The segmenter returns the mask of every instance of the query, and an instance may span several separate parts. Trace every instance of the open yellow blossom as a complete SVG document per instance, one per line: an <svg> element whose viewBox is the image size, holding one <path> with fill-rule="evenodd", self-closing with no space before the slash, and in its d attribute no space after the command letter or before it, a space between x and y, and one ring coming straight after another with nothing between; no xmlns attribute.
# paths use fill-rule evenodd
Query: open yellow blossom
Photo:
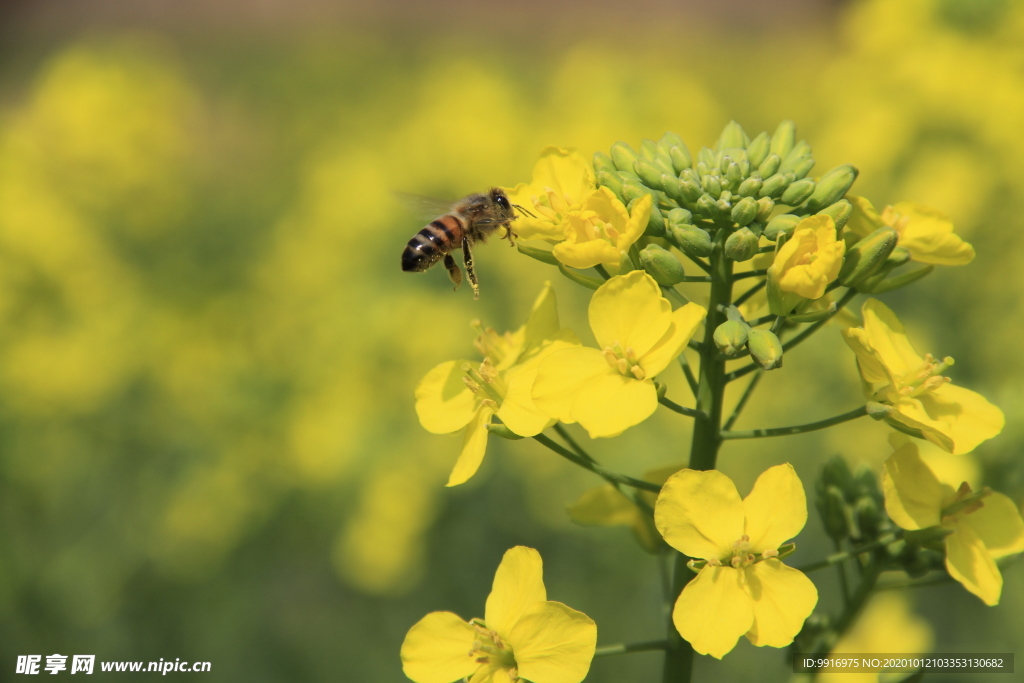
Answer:
<svg viewBox="0 0 1024 683"><path fill-rule="evenodd" d="M491 329L481 330L475 345L485 359L480 363L458 360L442 363L428 372L416 389L416 409L421 425L432 433L443 434L464 430L461 453L446 485L453 486L465 482L476 473L484 457L488 434L488 425L495 414L513 432L522 436L534 436L551 424L551 420L535 407L530 392L539 362L555 350L579 345L573 332L559 327L555 294L549 282L535 301L528 322L515 332L500 335Z"/></svg>
<svg viewBox="0 0 1024 683"><path fill-rule="evenodd" d="M919 435L950 453L961 454L970 452L980 443L999 434L1005 423L1002 411L977 393L953 385L941 374L954 363L948 356L940 362L929 353L923 358L916 353L906 336L905 329L893 312L878 300L870 299L862 307L863 327L851 327L842 332L847 343L856 354L866 396L870 400L891 406L893 410L886 419L892 426L915 436Z"/></svg>
<svg viewBox="0 0 1024 683"><path fill-rule="evenodd" d="M655 505L655 524L667 543L689 557L701 559L690 564L699 573L684 588L673 609L673 621L681 636L699 653L721 658L731 650L743 634L756 646L784 647L791 643L818 602L817 588L803 573L782 563L780 558L793 548L784 544L800 532L808 519L804 487L789 463L767 469L758 478L748 496L742 500L732 480L720 472L685 469L668 478Z"/></svg>
<svg viewBox="0 0 1024 683"><path fill-rule="evenodd" d="M816 300L823 296L828 285L837 278L843 262L845 243L837 239L834 220L828 215L814 215L801 221L783 246L779 248L767 273L769 299L773 313L780 315L788 313L805 300Z"/></svg>
<svg viewBox="0 0 1024 683"><path fill-rule="evenodd" d="M912 202L901 202L893 206L887 206L880 214L867 198L850 196L849 200L854 208L845 229L858 238L865 237L884 225L891 227L898 233L897 246L908 250L911 260L927 264L944 265L963 265L971 262L975 255L974 247L953 232L954 227L950 219L937 210Z"/></svg>
<svg viewBox="0 0 1024 683"><path fill-rule="evenodd" d="M451 683L463 679L476 683L513 683L524 679L534 683L580 683L587 674L596 649L597 626L589 617L558 602L547 600L540 554L532 548L518 546L506 552L497 570L491 592L486 601L484 619L475 618L467 622L451 612L434 612L427 615L410 629L401 648L404 675L417 683Z"/></svg>
<svg viewBox="0 0 1024 683"><path fill-rule="evenodd" d="M516 187L505 189L511 202L522 206L533 212L535 216L522 216L517 219L514 229L521 239L542 239L557 241L564 239L566 218L571 212L580 212L584 203L597 188L595 176L590 162L576 151L551 146L544 149L534 167L531 183L519 183Z"/></svg>
<svg viewBox="0 0 1024 683"><path fill-rule="evenodd" d="M639 544L649 553L657 553L667 548L654 526L649 510L642 510L635 501L629 498L613 485L607 484L586 491L567 511L572 521L585 526L625 526L631 528ZM673 474L684 467L680 465L672 465L648 471L641 477L646 481L661 485ZM653 509L656 498L654 492L638 491L641 500Z"/></svg>
<svg viewBox="0 0 1024 683"><path fill-rule="evenodd" d="M600 264L617 267L622 257L644 232L651 214L652 200L650 195L646 195L637 200L629 213L620 200L607 188L601 187L589 196L579 211L570 212L565 219L565 239L554 246L553 254L562 263L575 268L588 268Z"/></svg>
<svg viewBox="0 0 1024 683"><path fill-rule="evenodd" d="M911 441L897 449L885 463L883 482L886 509L893 522L906 530L942 529L949 534L945 536L946 568L951 576L988 605L998 604L1003 581L995 560L1024 551L1024 522L1017 507L1009 497L986 488L976 493L966 481L957 489L940 482L932 471L921 459L915 444Z"/></svg>
<svg viewBox="0 0 1024 683"><path fill-rule="evenodd" d="M926 653L930 651L933 641L933 634L929 623L911 612L906 595L893 591L885 591L874 594L850 630L845 633L832 649L831 655L839 658L860 656L864 653ZM819 673L817 677L818 683L894 683L907 677L906 673L888 673L840 671Z"/></svg>
<svg viewBox="0 0 1024 683"><path fill-rule="evenodd" d="M594 293L588 308L589 321L600 349L578 346L553 351L540 362L532 392L535 406L550 417L569 423L579 422L593 438L614 436L648 418L657 407L658 397L652 378L665 369L683 350L706 314L704 307L690 303L674 311L651 276L642 271L633 271L626 275L611 278Z"/></svg>

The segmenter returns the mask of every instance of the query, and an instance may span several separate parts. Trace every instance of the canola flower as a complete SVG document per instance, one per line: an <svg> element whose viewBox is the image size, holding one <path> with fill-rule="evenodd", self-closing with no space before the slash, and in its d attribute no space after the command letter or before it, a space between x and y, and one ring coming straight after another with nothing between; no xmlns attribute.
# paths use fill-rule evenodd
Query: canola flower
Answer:
<svg viewBox="0 0 1024 683"><path fill-rule="evenodd" d="M528 321L516 331L502 335L491 329L481 330L475 345L485 359L480 364L457 360L442 363L428 372L416 388L416 409L421 425L429 432L441 434L463 431L462 449L448 481L448 487L464 483L476 473L485 455L489 425L495 415L512 431L521 436L535 436L550 424L551 420L534 406L530 391L538 365L548 354L579 343L572 332L559 326L556 297L548 282L535 301Z"/></svg>
<svg viewBox="0 0 1024 683"><path fill-rule="evenodd" d="M773 262L767 269L768 295L772 312L780 315L788 313L806 300L816 300L824 296L827 286L837 278L843 262L845 243L837 239L835 224L832 218L826 215L815 215L802 220L782 247L778 249Z"/></svg>
<svg viewBox="0 0 1024 683"><path fill-rule="evenodd" d="M982 442L999 434L1005 421L1002 411L975 392L953 385L942 373L954 363L949 356L940 361L929 354L921 358L910 344L903 326L893 312L878 300L870 299L862 307L863 326L842 330L843 337L856 355L866 397L893 408L886 419L892 426L922 437L953 454L969 453Z"/></svg>
<svg viewBox="0 0 1024 683"><path fill-rule="evenodd" d="M759 476L750 494L742 500L732 480L720 472L685 469L668 478L657 500L654 515L657 528L670 546L687 556L701 560L690 564L699 573L684 588L674 606L673 621L681 636L691 644L696 652L721 658L733 649L739 637L744 635L756 646L784 647L792 642L819 599L815 585L801 572L782 563L781 558L794 547L784 545L801 531L807 520L805 489L789 463L770 468Z"/></svg>
<svg viewBox="0 0 1024 683"><path fill-rule="evenodd" d="M975 253L973 246L954 233L953 222L938 210L909 201L900 202L893 206L886 206L881 212L877 211L870 201L862 197L848 197L854 209L845 229L858 237L865 237L879 228L887 226L893 228L898 236L897 247L904 249L909 255L910 260L926 264L941 265L966 265L974 259Z"/></svg>
<svg viewBox="0 0 1024 683"><path fill-rule="evenodd" d="M516 224L517 233L521 239L542 239L555 243L552 253L563 264L576 268L588 268L600 264L617 267L622 257L644 232L651 214L653 200L648 196L639 199L630 211L611 190L596 185L591 165L577 152L549 146L544 150L534 169L531 184L522 183L507 191L512 202L526 207L536 213L535 217L521 217Z"/></svg>
<svg viewBox="0 0 1024 683"><path fill-rule="evenodd" d="M506 552L496 572L491 592L486 601L484 618L465 621L452 612L432 612L409 629L401 649L404 675L417 683L451 683L464 679L477 683L514 683L522 679L535 683L580 683L587 675L596 648L597 626L588 616L561 603L547 600L540 553L531 548L517 546Z"/></svg>
<svg viewBox="0 0 1024 683"><path fill-rule="evenodd" d="M611 278L594 293L588 308L589 321L600 349L578 346L554 350L539 363L532 393L533 400L537 408L552 418L567 423L578 423L586 429L592 438L614 436L650 417L659 403L653 379L682 352L706 314L705 308L691 302L674 311L651 276L642 271L633 271L628 274Z"/></svg>
<svg viewBox="0 0 1024 683"><path fill-rule="evenodd" d="M886 510L893 521L902 528L911 531L936 531L938 536L944 536L945 565L950 575L989 606L999 604L1003 580L996 560L1024 551L1024 522L1015 503L1005 495L986 488L976 492L965 482L956 489L940 481L922 460L914 443L910 442L897 449L885 463L883 482Z"/></svg>

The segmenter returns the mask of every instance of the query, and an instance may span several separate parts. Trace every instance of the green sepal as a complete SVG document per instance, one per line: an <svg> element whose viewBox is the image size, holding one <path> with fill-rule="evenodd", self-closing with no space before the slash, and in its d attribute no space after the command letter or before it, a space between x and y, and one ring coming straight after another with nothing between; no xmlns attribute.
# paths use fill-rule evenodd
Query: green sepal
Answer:
<svg viewBox="0 0 1024 683"><path fill-rule="evenodd" d="M552 265L559 265L560 263L551 250L541 249L525 245L521 242L517 242L516 247L520 253L547 264Z"/></svg>
<svg viewBox="0 0 1024 683"><path fill-rule="evenodd" d="M819 211L817 215L828 215L832 217L837 231L841 231L845 226L852 212L852 206L848 200L842 199Z"/></svg>
<svg viewBox="0 0 1024 683"><path fill-rule="evenodd" d="M522 440L524 437L514 433L506 425L499 423L491 423L486 426L488 431L502 438L510 440Z"/></svg>
<svg viewBox="0 0 1024 683"><path fill-rule="evenodd" d="M777 241L780 235L787 235L793 232L796 226L802 219L802 217L794 214L781 214L771 219L768 223L763 233L764 237L772 241Z"/></svg>
<svg viewBox="0 0 1024 683"><path fill-rule="evenodd" d="M803 207L808 213L815 213L842 199L857 178L859 171L856 167L850 164L843 164L831 170L821 177L813 193Z"/></svg>
<svg viewBox="0 0 1024 683"><path fill-rule="evenodd" d="M876 273L896 247L899 235L894 229L888 226L883 226L859 241L852 247L847 249L838 278L841 285L853 288Z"/></svg>
<svg viewBox="0 0 1024 683"><path fill-rule="evenodd" d="M558 266L560 272L566 277L576 283L595 291L603 284L603 281L585 275L574 269L568 268L563 264L559 263Z"/></svg>

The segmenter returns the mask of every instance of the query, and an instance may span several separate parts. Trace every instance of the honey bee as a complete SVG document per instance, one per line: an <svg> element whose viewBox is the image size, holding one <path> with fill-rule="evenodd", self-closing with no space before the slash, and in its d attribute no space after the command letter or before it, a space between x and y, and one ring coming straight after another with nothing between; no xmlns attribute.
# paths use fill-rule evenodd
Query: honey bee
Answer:
<svg viewBox="0 0 1024 683"><path fill-rule="evenodd" d="M502 188L492 188L485 194L472 194L452 204L447 213L436 218L418 232L407 244L402 254L402 270L406 272L423 272L442 259L457 290L462 281L462 273L451 253L461 247L465 266L474 294L474 299L479 299L479 285L473 265L472 245L478 242L482 243L501 226L507 230L505 236L513 247L516 235L510 224L517 218L517 211L525 215L535 215L518 205L512 204Z"/></svg>

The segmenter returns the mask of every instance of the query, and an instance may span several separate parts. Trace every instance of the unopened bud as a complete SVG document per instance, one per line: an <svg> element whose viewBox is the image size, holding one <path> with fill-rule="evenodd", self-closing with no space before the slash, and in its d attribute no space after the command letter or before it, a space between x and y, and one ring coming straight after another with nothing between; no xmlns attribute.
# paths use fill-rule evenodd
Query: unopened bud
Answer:
<svg viewBox="0 0 1024 683"><path fill-rule="evenodd" d="M615 167L620 171L633 171L633 165L638 158L637 154L627 143L619 141L612 145L610 152L610 156Z"/></svg>
<svg viewBox="0 0 1024 683"><path fill-rule="evenodd" d="M856 487L854 481L854 476L845 458L837 454L832 457L823 465L820 477L822 482L827 486L835 486L850 501L854 500L856 493Z"/></svg>
<svg viewBox="0 0 1024 683"><path fill-rule="evenodd" d="M793 171L797 165L803 163L806 159L811 157L811 148L808 142L802 140L793 147L788 154L782 155L782 162L780 170L785 171Z"/></svg>
<svg viewBox="0 0 1024 683"><path fill-rule="evenodd" d="M615 173L609 172L605 170L601 170L596 172L596 178L599 185L606 187L612 191L617 196L622 199L622 192L623 182L621 177Z"/></svg>
<svg viewBox="0 0 1024 683"><path fill-rule="evenodd" d="M884 497L878 485L878 477L872 468L866 465L861 464L853 475L853 481L856 492L859 497L870 497L878 501L883 501Z"/></svg>
<svg viewBox="0 0 1024 683"><path fill-rule="evenodd" d="M783 193L781 199L781 203L790 206L796 206L800 204L810 196L814 190L815 186L815 182L811 179L803 179L790 184Z"/></svg>
<svg viewBox="0 0 1024 683"><path fill-rule="evenodd" d="M692 204L696 203L703 193L703 191L699 183L689 179L680 181L680 191L687 204Z"/></svg>
<svg viewBox="0 0 1024 683"><path fill-rule="evenodd" d="M708 148L704 147L697 154L698 163L702 163L709 169L715 166L716 155L714 151Z"/></svg>
<svg viewBox="0 0 1024 683"><path fill-rule="evenodd" d="M775 207L775 201L768 197L762 197L757 200L758 208L756 219L759 222L764 223L768 221L768 219Z"/></svg>
<svg viewBox="0 0 1024 683"><path fill-rule="evenodd" d="M838 277L840 284L849 287L855 286L875 273L892 252L896 246L898 239L898 233L891 227L883 226L858 242L846 251L843 264Z"/></svg>
<svg viewBox="0 0 1024 683"><path fill-rule="evenodd" d="M744 148L748 140L747 136L740 125L735 121L730 121L725 127L718 141L716 149L721 150L732 148Z"/></svg>
<svg viewBox="0 0 1024 683"><path fill-rule="evenodd" d="M856 501L853 511L861 538L872 538L878 535L882 520L881 511L876 501L869 497L862 497Z"/></svg>
<svg viewBox="0 0 1024 683"><path fill-rule="evenodd" d="M643 235L650 237L664 237L666 229L666 223L658 203L652 203L649 220ZM632 201L629 207L632 215Z"/></svg>
<svg viewBox="0 0 1024 683"><path fill-rule="evenodd" d="M669 225L675 225L692 224L692 214L689 210L682 208L676 208L669 211L665 214L666 220Z"/></svg>
<svg viewBox="0 0 1024 683"><path fill-rule="evenodd" d="M779 124L771 139L770 149L770 153L777 155L781 159L788 155L795 145L796 128L795 123L789 120L785 120Z"/></svg>
<svg viewBox="0 0 1024 683"><path fill-rule="evenodd" d="M806 202L805 207L808 212L815 213L843 198L856 179L859 173L857 168L849 164L844 164L831 170L821 177L812 195Z"/></svg>
<svg viewBox="0 0 1024 683"><path fill-rule="evenodd" d="M738 262L742 262L748 260L757 254L759 245L757 236L747 227L742 227L731 234L726 240L724 247L724 253L726 257Z"/></svg>
<svg viewBox="0 0 1024 683"><path fill-rule="evenodd" d="M846 502L841 491L836 486L826 485L823 490L819 490L816 500L816 505L822 520L823 525L828 536L836 540L848 538L850 529Z"/></svg>
<svg viewBox="0 0 1024 683"><path fill-rule="evenodd" d="M717 218L720 214L720 212L716 202L710 195L705 193L700 196L696 202L696 211L701 215L712 219Z"/></svg>
<svg viewBox="0 0 1024 683"><path fill-rule="evenodd" d="M644 139L641 141L640 152L640 157L649 160L655 159L658 153L657 144L655 141L648 139Z"/></svg>
<svg viewBox="0 0 1024 683"><path fill-rule="evenodd" d="M778 198L782 194L789 183L788 177L783 173L776 173L764 181L759 193L759 197L767 197Z"/></svg>
<svg viewBox="0 0 1024 683"><path fill-rule="evenodd" d="M815 161L813 157L806 157L795 165L792 170L797 179L801 179L805 178L815 165Z"/></svg>
<svg viewBox="0 0 1024 683"><path fill-rule="evenodd" d="M743 180L743 175L739 164L735 162L732 162L727 165L725 172L725 177L728 187L735 190Z"/></svg>
<svg viewBox="0 0 1024 683"><path fill-rule="evenodd" d="M708 174L703 176L701 179L701 184L705 192L709 194L713 198L718 198L722 192L722 188L719 176L717 175Z"/></svg>
<svg viewBox="0 0 1024 683"><path fill-rule="evenodd" d="M664 173L652 163L645 159L638 159L633 166L634 171L640 179L647 187L662 190L661 177Z"/></svg>
<svg viewBox="0 0 1024 683"><path fill-rule="evenodd" d="M677 174L681 174L686 169L691 168L692 162L692 157L688 149L684 143L669 149L669 155L674 169Z"/></svg>
<svg viewBox="0 0 1024 683"><path fill-rule="evenodd" d="M759 165L758 172L762 178L767 178L775 174L781 165L781 158L775 154L771 154Z"/></svg>
<svg viewBox="0 0 1024 683"><path fill-rule="evenodd" d="M732 356L738 353L747 343L749 326L742 322L737 320L729 320L719 325L716 329L713 336L715 344L722 353Z"/></svg>
<svg viewBox="0 0 1024 683"><path fill-rule="evenodd" d="M748 350L756 362L765 370L772 370L781 367L783 360L783 351L781 343L777 336L769 330L753 328L748 335Z"/></svg>
<svg viewBox="0 0 1024 683"><path fill-rule="evenodd" d="M902 247L897 246L886 259L884 264L886 268L892 269L905 264L911 260L911 256L908 250Z"/></svg>
<svg viewBox="0 0 1024 683"><path fill-rule="evenodd" d="M738 226L745 226L751 222L758 216L759 208L757 201L750 197L745 197L734 205L731 211L731 218Z"/></svg>
<svg viewBox="0 0 1024 683"><path fill-rule="evenodd" d="M641 267L661 285L671 286L684 281L685 273L682 265L672 253L655 244L648 244L640 253Z"/></svg>
<svg viewBox="0 0 1024 683"><path fill-rule="evenodd" d="M688 203L682 188L682 182L673 175L662 174L660 178L660 186L666 195L677 203Z"/></svg>
<svg viewBox="0 0 1024 683"><path fill-rule="evenodd" d="M771 219L765 228L763 236L772 241L776 241L782 235L787 235L791 233L802 219L801 217L793 214L782 214Z"/></svg>
<svg viewBox="0 0 1024 683"><path fill-rule="evenodd" d="M817 215L828 215L832 217L836 227L837 231L841 231L846 224L852 212L852 206L849 201L842 199L819 211Z"/></svg>
<svg viewBox="0 0 1024 683"><path fill-rule="evenodd" d="M617 170L611 158L605 153L598 151L593 155L593 161L594 171L596 172L606 171L611 173Z"/></svg>
<svg viewBox="0 0 1024 683"><path fill-rule="evenodd" d="M659 150L662 154L669 155L669 150L673 147L684 147L685 143L677 133L670 131L665 132L657 144Z"/></svg>
<svg viewBox="0 0 1024 683"><path fill-rule="evenodd" d="M751 167L757 167L768 157L771 139L766 132L762 132L751 141L747 148L747 154Z"/></svg>
<svg viewBox="0 0 1024 683"><path fill-rule="evenodd" d="M639 179L634 178L624 180L622 186L622 198L624 202L629 203L646 195L650 194L650 190L641 183Z"/></svg>
<svg viewBox="0 0 1024 683"><path fill-rule="evenodd" d="M695 226L681 223L674 225L670 222L666 230L666 237L670 242L688 256L693 257L706 257L710 255L713 249L713 243L709 234L704 230Z"/></svg>
<svg viewBox="0 0 1024 683"><path fill-rule="evenodd" d="M751 197L756 196L762 185L762 181L760 178L750 177L742 181L738 187L737 192L740 196Z"/></svg>

